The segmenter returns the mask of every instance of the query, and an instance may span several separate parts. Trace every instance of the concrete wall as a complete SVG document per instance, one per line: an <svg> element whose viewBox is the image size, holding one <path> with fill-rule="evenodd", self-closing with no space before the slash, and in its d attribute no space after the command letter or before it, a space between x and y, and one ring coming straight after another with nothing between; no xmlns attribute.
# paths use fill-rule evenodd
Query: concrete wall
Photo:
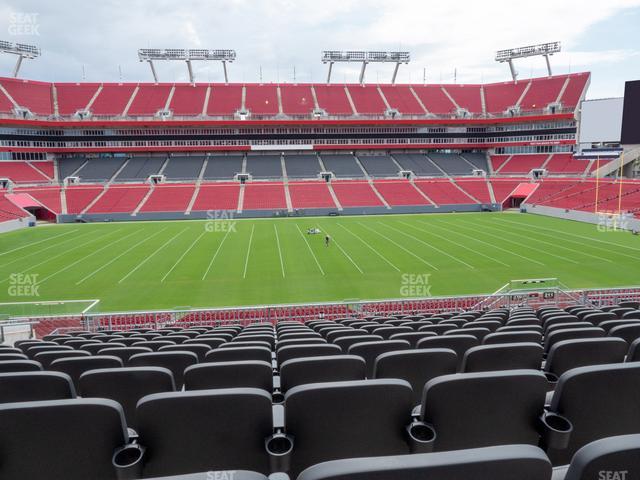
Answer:
<svg viewBox="0 0 640 480"><path fill-rule="evenodd" d="M443 205L436 207L431 205L419 206L398 206L388 209L382 206L376 207L348 207L340 211L334 208L316 208L300 209L291 214L284 210L246 210L241 213L233 212L233 218L275 218L284 216L295 217L336 215L361 215L423 213L440 213L463 212L500 211L502 207L498 204L479 205L475 204ZM125 213L70 215L58 215L58 223L72 223L77 221L94 222L159 220L211 219L210 213L205 211L196 211L186 215L182 212L155 212L139 213L135 216Z"/></svg>
<svg viewBox="0 0 640 480"><path fill-rule="evenodd" d="M527 204L522 204L527 213L536 214L540 215L589 223L601 226L606 229L606 218L602 215L591 212L564 209L560 208ZM629 219L624 222L619 222L615 225L619 229L640 231L640 219Z"/></svg>
<svg viewBox="0 0 640 480"><path fill-rule="evenodd" d="M25 218L6 221L4 222L0 222L0 233L5 233L21 229L22 228L28 228L30 222L34 222L36 221L35 217L29 217Z"/></svg>

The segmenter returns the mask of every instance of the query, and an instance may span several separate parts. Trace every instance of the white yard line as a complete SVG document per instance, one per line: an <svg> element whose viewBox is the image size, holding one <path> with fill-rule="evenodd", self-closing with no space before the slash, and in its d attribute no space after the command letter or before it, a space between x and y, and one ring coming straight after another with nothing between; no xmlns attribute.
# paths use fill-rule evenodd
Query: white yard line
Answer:
<svg viewBox="0 0 640 480"><path fill-rule="evenodd" d="M588 248L604 251L608 253L627 257L638 261L638 255L631 255L623 253L613 250L610 248L602 247L595 245L589 245ZM513 222L506 220L500 220L496 219L497 223L507 222L514 225L521 225L521 230L526 231L530 230L526 225ZM570 240L566 238L561 238L565 242L570 243L582 246L588 246L583 242L579 242L574 240ZM536 232L540 235L550 238L557 239L558 232L556 232L556 235L552 235L540 232ZM590 240L589 238L585 237L580 237L586 240ZM563 236L568 234L565 232L561 232Z"/></svg>
<svg viewBox="0 0 640 480"><path fill-rule="evenodd" d="M460 232L459 228L465 228L458 225L456 225L456 231L449 228L439 227L437 226L436 222L432 221L428 223L420 221L418 222L428 226L433 226L441 229L445 231L450 234L453 232L463 237L477 242L488 246L492 248L523 259L543 266L547 266L545 264L536 260L519 254L510 250L508 250L494 244L481 240L474 236L474 237L465 234ZM466 230L470 230L468 227Z"/></svg>
<svg viewBox="0 0 640 480"><path fill-rule="evenodd" d="M165 228L148 237L145 238L132 246L100 267L89 274L76 283L77 286L82 283L104 269L105 268L113 263L123 256L131 251L143 243L147 242L167 229L169 227L165 227Z"/></svg>
<svg viewBox="0 0 640 480"><path fill-rule="evenodd" d="M231 231L231 229L227 229L227 231L224 236L222 240L218 246L215 253L212 258L201 280L203 280L204 281L210 270L227 237Z"/></svg>
<svg viewBox="0 0 640 480"><path fill-rule="evenodd" d="M255 225L252 225L248 248L244 267L243 278L246 278L246 275L248 266L248 262L250 254Z"/></svg>
<svg viewBox="0 0 640 480"><path fill-rule="evenodd" d="M165 280L170 274L184 258L192 249L201 238L207 233L205 229L197 238L196 238L175 263L170 269L163 277L161 281L162 284Z"/></svg>
<svg viewBox="0 0 640 480"><path fill-rule="evenodd" d="M567 232L563 232L563 234L569 236L600 243L610 246L617 246L628 249L636 251L640 251L640 248L637 248L626 245L615 243L608 241L601 240L595 239L588 237L584 237L576 234L572 234ZM557 233L555 230L547 228L534 225L527 222L526 226L533 229L551 231L549 232ZM501 220L510 223L516 223L519 225L523 225L523 224L506 220Z"/></svg>
<svg viewBox="0 0 640 480"><path fill-rule="evenodd" d="M492 261L500 264L506 267L511 267L511 265L505 263L497 259L476 250L468 247L462 244L456 242L449 238L444 237L433 232L427 230L421 229L410 224L400 221L398 222L414 229L437 237L441 239L451 243L469 251L476 255L484 257Z"/></svg>
<svg viewBox="0 0 640 480"><path fill-rule="evenodd" d="M88 254L72 263L65 266L64 268L60 269L41 280L37 282L37 286L41 284L58 274L65 271L82 262L86 259L102 251L112 247L113 245L122 241L138 232L132 232L132 233L116 240Z"/></svg>
<svg viewBox="0 0 640 480"><path fill-rule="evenodd" d="M76 232L78 230L72 230L74 231L67 232L51 237L24 245L13 249L6 252L0 253L0 256L6 255L13 252L35 245L45 242L50 241L53 239Z"/></svg>
<svg viewBox="0 0 640 480"><path fill-rule="evenodd" d="M340 245L332 236L331 241L331 242L335 244L338 248L345 256L356 268L361 274L365 274L362 270L358 265L352 258ZM320 229L320 225L318 223L317 227Z"/></svg>
<svg viewBox="0 0 640 480"><path fill-rule="evenodd" d="M18 262L22 261L27 258L34 255L38 255L47 250L52 248L59 247L64 244L71 241L77 241L78 239L95 232L96 231L89 231L82 234L72 238L68 239L56 244L45 248L36 252L32 253L11 261L3 264L3 267L5 267ZM77 247L73 247L69 250L65 250L68 251L72 250Z"/></svg>
<svg viewBox="0 0 640 480"><path fill-rule="evenodd" d="M101 240L104 236L99 238L95 238L81 244L75 246L56 255L49 257L42 261L22 271L21 273L25 273L30 271L37 267L47 263L60 257L67 255L71 252L77 249L96 241ZM0 281L0 283L4 283L10 279L10 276ZM105 235L108 236L121 230L119 229ZM89 232L86 234L93 233L94 232Z"/></svg>
<svg viewBox="0 0 640 480"><path fill-rule="evenodd" d="M407 249L390 238L383 234L373 229L372 229L361 223L357 223L360 225L374 233L384 238L388 241L392 243L399 248L412 256L416 258L426 265L435 270L439 270L439 269L413 252Z"/></svg>
<svg viewBox="0 0 640 480"><path fill-rule="evenodd" d="M302 238L306 244L320 271L324 277L325 273L320 264L316 256L310 246L310 245L302 232L297 224L296 223L296 228L297 228Z"/></svg>
<svg viewBox="0 0 640 480"><path fill-rule="evenodd" d="M561 249L565 250L581 255L594 258L609 263L613 263L612 260L599 256L591 254L572 248L561 245L559 245L557 241L559 238L555 237L556 242L549 242L535 237L535 241L545 244L551 245L552 247ZM511 228L516 228L519 230L527 232L527 229L520 228L516 227L508 227ZM551 237L549 235L541 233L537 234L547 237ZM491 228L490 226L486 228ZM516 233L515 235L520 235ZM495 229L499 231L501 230Z"/></svg>
<svg viewBox="0 0 640 480"><path fill-rule="evenodd" d="M151 254L144 259L135 267L128 273L122 278L117 283L121 283L125 280L136 271L143 265L158 253L165 247L188 229L188 227L179 232L162 245Z"/></svg>
<svg viewBox="0 0 640 480"><path fill-rule="evenodd" d="M395 231L399 233L415 240L423 244L428 247L433 249L450 258L455 261L460 263L471 269L475 269L475 267L453 255L439 248L434 246L429 243L424 241L419 238L405 232L401 231L401 230L386 224L382 222L377 223Z"/></svg>
<svg viewBox="0 0 640 480"><path fill-rule="evenodd" d="M401 270L374 248L366 242L360 237L356 234L354 233L346 227L341 224L337 224L349 233L356 238L368 248L372 251L392 267L397 271L400 272Z"/></svg>
<svg viewBox="0 0 640 480"><path fill-rule="evenodd" d="M493 236L494 238L498 238L505 242L507 242L531 249L543 255L547 255L575 264L579 264L580 262L561 255L555 254L545 250L541 250L525 243L521 240L517 241L513 241L503 238L504 235L516 235L520 240L520 236L516 233L514 234L507 231L503 231L483 224L470 223L468 224L472 225L477 228L482 228L484 233L487 235ZM492 230L498 232L503 236L493 235L485 230ZM551 244L551 245L555 247L555 244Z"/></svg>
<svg viewBox="0 0 640 480"><path fill-rule="evenodd" d="M284 279L285 277L285 273L283 259L278 233L275 223L273 225L274 227L277 244L279 255L281 267L282 275Z"/></svg>

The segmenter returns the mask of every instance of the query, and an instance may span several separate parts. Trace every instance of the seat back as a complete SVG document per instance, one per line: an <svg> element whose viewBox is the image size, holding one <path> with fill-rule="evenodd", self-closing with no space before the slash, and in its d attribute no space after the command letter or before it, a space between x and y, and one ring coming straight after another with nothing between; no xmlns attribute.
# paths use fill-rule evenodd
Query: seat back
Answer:
<svg viewBox="0 0 640 480"><path fill-rule="evenodd" d="M15 360L13 361L6 361L0 362L0 373L20 372L35 371L40 371L43 369L41 364L39 362L30 360Z"/></svg>
<svg viewBox="0 0 640 480"><path fill-rule="evenodd" d="M80 357L66 358L61 358L52 362L49 369L53 371L57 371L65 373L70 376L76 390L79 390L79 377L85 372L90 370L106 368L118 368L123 367L122 361L117 357L103 355L99 356Z"/></svg>
<svg viewBox="0 0 640 480"><path fill-rule="evenodd" d="M627 344L623 339L612 337L608 338L603 338L566 340L555 343L548 354L544 370L558 377L567 371L574 368L592 365L615 363L623 362L628 348Z"/></svg>
<svg viewBox="0 0 640 480"><path fill-rule="evenodd" d="M517 444L537 445L539 440L538 428L538 418L543 412L548 382L542 372L530 370L511 370L502 372L466 373L437 377L426 384L423 395L420 418L434 427L436 434L434 449L439 451L500 445Z"/></svg>
<svg viewBox="0 0 640 480"><path fill-rule="evenodd" d="M280 367L280 378L282 391L285 392L299 385L314 383L359 380L365 380L366 363L362 357L351 355L333 355L331 356L298 358L289 360L283 363Z"/></svg>
<svg viewBox="0 0 640 480"><path fill-rule="evenodd" d="M33 372L0 373L0 403L22 402L69 399L75 398L76 392L70 378L67 374L56 372L33 371Z"/></svg>
<svg viewBox="0 0 640 480"><path fill-rule="evenodd" d="M563 480L585 480L601 478L620 479L624 478L630 480L637 477L640 470L640 434L611 437L591 442L576 452Z"/></svg>
<svg viewBox="0 0 640 480"><path fill-rule="evenodd" d="M505 343L507 344L482 345L470 348L465 354L462 364L461 371L466 373L477 372L509 370L528 369L539 370L542 364L543 355L544 351L542 345L535 343Z"/></svg>
<svg viewBox="0 0 640 480"><path fill-rule="evenodd" d="M311 357L331 355L340 355L342 352L340 348L336 345L330 344L320 344L316 345L307 345L289 346L278 349L276 355L277 361L279 365L291 359L303 357Z"/></svg>
<svg viewBox="0 0 640 480"><path fill-rule="evenodd" d="M461 368L464 355L468 349L479 345L480 341L475 336L469 335L445 335L447 336L442 336L427 338L420 340L417 345L417 348L421 349L442 348L450 349L456 352L458 359L458 368Z"/></svg>
<svg viewBox="0 0 640 480"><path fill-rule="evenodd" d="M129 366L135 367L150 366L162 367L170 370L173 375L176 389L181 390L184 383L184 370L189 366L198 363L198 359L195 353L184 351L177 351L175 352L157 352L137 354L129 358Z"/></svg>
<svg viewBox="0 0 640 480"><path fill-rule="evenodd" d="M552 475L552 466L541 449L527 445L509 445L511 446L491 447L450 452L444 452L396 456L362 458L330 461L310 467L301 473L297 480L400 480L437 479L460 480L550 480Z"/></svg>
<svg viewBox="0 0 640 480"><path fill-rule="evenodd" d="M87 371L80 376L79 383L79 394L83 397L107 398L117 402L122 406L127 426L135 430L137 426L135 411L137 403L144 396L155 393L176 391L172 374L168 369L159 367L128 367L126 368L100 369Z"/></svg>
<svg viewBox="0 0 640 480"><path fill-rule="evenodd" d="M408 350L412 347L409 342L402 340L385 340L383 341L378 341L357 343L349 347L348 354L362 357L366 363L366 374L367 378L373 378L374 372L375 362L378 356L384 353L393 351Z"/></svg>
<svg viewBox="0 0 640 480"><path fill-rule="evenodd" d="M184 376L185 390L199 390L229 388L255 388L271 392L273 388L273 373L271 363L260 361L238 361L234 362L222 362L204 363L190 366L185 369Z"/></svg>
<svg viewBox="0 0 640 480"><path fill-rule="evenodd" d="M393 351L381 354L375 359L373 377L378 379L383 378L395 378L405 380L411 385L413 392L413 405L420 404L424 386L431 379L442 375L453 374L457 372L458 361L456 353L449 349L437 349L424 349Z"/></svg>
<svg viewBox="0 0 640 480"><path fill-rule="evenodd" d="M294 442L290 475L295 476L309 466L329 460L369 456L408 454L409 447L405 440L405 427L409 422L412 400L411 387L407 382L395 379L382 379L300 385L288 391L285 396L285 422L286 432L294 437Z"/></svg>
<svg viewBox="0 0 640 480"><path fill-rule="evenodd" d="M242 348L217 349L211 350L205 357L205 362L219 362L242 361L257 360L270 363L272 360L271 351L265 347L240 347Z"/></svg>
<svg viewBox="0 0 640 480"><path fill-rule="evenodd" d="M611 436L640 433L640 362L611 364L575 368L564 373L560 378L551 401L550 410L566 417L572 422L573 428L567 448L562 450L551 449L547 451L554 465L569 463L574 453L583 446L595 440Z"/></svg>
<svg viewBox="0 0 640 480"><path fill-rule="evenodd" d="M72 399L35 402L0 404L0 443L2 451L2 460L0 464L0 476L3 480L52 479L79 480L116 478L112 460L113 452L128 441L122 408L115 402L104 399ZM26 461L27 457L38 460Z"/></svg>
<svg viewBox="0 0 640 480"><path fill-rule="evenodd" d="M137 406L138 431L141 443L147 448L144 477L177 475L197 471L248 470L269 474L269 463L264 444L265 439L272 433L272 411L271 396L265 391L248 388L237 388L153 394L141 399Z"/></svg>

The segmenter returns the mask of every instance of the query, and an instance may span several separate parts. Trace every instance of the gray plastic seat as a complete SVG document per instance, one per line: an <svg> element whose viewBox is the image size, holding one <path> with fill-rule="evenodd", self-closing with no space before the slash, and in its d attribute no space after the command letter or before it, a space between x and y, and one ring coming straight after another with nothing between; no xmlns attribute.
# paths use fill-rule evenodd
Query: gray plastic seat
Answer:
<svg viewBox="0 0 640 480"><path fill-rule="evenodd" d="M380 355L375 359L373 378L398 378L406 381L411 385L413 392L413 405L420 404L424 385L430 380L438 376L457 373L458 359L456 353L449 349L422 349L386 352Z"/></svg>
<svg viewBox="0 0 640 480"><path fill-rule="evenodd" d="M15 360L11 361L6 361L0 362L0 373L4 373L34 371L41 371L43 368L39 362L31 360Z"/></svg>
<svg viewBox="0 0 640 480"><path fill-rule="evenodd" d="M565 340L588 338L599 338L605 336L605 332L602 328L594 327L592 328L564 329L554 331L545 337L544 348L545 346L545 352L549 352L555 343Z"/></svg>
<svg viewBox="0 0 640 480"><path fill-rule="evenodd" d="M104 348L98 352L101 355L105 355L119 357L122 361L124 366L128 365L129 358L134 355L141 353L149 353L153 352L150 348L137 346L133 347L111 347L106 344Z"/></svg>
<svg viewBox="0 0 640 480"><path fill-rule="evenodd" d="M106 398L116 401L122 406L127 426L135 430L137 426L135 413L137 402L147 395L155 393L176 391L172 373L168 369L159 367L128 367L126 368L100 369L87 371L80 376L79 383L79 396L91 398Z"/></svg>
<svg viewBox="0 0 640 480"><path fill-rule="evenodd" d="M205 357L205 362L221 362L242 361L257 360L270 363L272 359L271 351L266 347L241 347L243 348L216 349L209 351Z"/></svg>
<svg viewBox="0 0 640 480"><path fill-rule="evenodd" d="M621 325L613 328L609 332L609 336L621 338L625 340L629 344L633 343L636 339L640 338L640 322L636 324Z"/></svg>
<svg viewBox="0 0 640 480"><path fill-rule="evenodd" d="M198 358L195 353L184 351L176 351L174 352L160 352L144 353L133 355L129 360L128 365L132 367L142 367L146 366L153 367L162 367L170 370L173 376L177 391L181 389L184 383L184 371L187 367L198 363Z"/></svg>
<svg viewBox="0 0 640 480"><path fill-rule="evenodd" d="M289 346L278 349L276 353L276 358L279 365L291 359L305 357L312 357L332 355L338 355L342 354L342 350L337 345L329 344L319 344L315 345L309 345Z"/></svg>
<svg viewBox="0 0 640 480"><path fill-rule="evenodd" d="M383 379L301 385L291 389L285 395L284 407L285 413L285 431L294 438L290 475L295 476L308 467L324 461L367 456L408 454L410 450L405 438L405 427L409 423L412 404L412 393L410 385L403 380Z"/></svg>
<svg viewBox="0 0 640 480"><path fill-rule="evenodd" d="M401 340L409 342L411 348L416 348L417 344L421 339L430 337L437 336L435 332L420 332L415 331L408 333L398 333L391 336L389 340Z"/></svg>
<svg viewBox="0 0 640 480"><path fill-rule="evenodd" d="M372 335L367 333L366 335L361 334L345 336L341 337L335 339L333 343L339 346L345 354L348 353L349 348L353 345L357 343L367 342L374 341L381 341L384 339L378 335Z"/></svg>
<svg viewBox="0 0 640 480"><path fill-rule="evenodd" d="M53 361L64 358L90 357L91 353L87 351L81 350L62 350L60 351L46 351L38 353L33 357L34 360L40 362L43 366L44 369L48 369Z"/></svg>
<svg viewBox="0 0 640 480"><path fill-rule="evenodd" d="M359 356L349 355L332 355L330 356L297 358L286 361L280 367L280 374L281 390L285 392L299 385L314 383L360 380L365 380L366 364L363 358Z"/></svg>
<svg viewBox="0 0 640 480"><path fill-rule="evenodd" d="M0 403L22 402L69 399L75 398L76 392L70 377L66 374L59 372L52 372L35 371L31 372L22 372L0 373Z"/></svg>
<svg viewBox="0 0 640 480"><path fill-rule="evenodd" d="M601 338L568 340L557 342L550 350L543 370L557 379L564 373L571 369L579 367L602 364L607 364L623 362L628 348L627 344L624 340L614 337L605 337Z"/></svg>
<svg viewBox="0 0 640 480"><path fill-rule="evenodd" d="M482 342L483 345L492 345L508 343L536 343L540 344L542 341L542 336L541 332L522 330L524 331L500 331L487 335Z"/></svg>
<svg viewBox="0 0 640 480"><path fill-rule="evenodd" d="M505 343L507 344L482 345L471 348L465 353L462 364L461 371L466 373L477 372L496 371L526 369L538 370L541 368L544 352L542 346L536 343Z"/></svg>
<svg viewBox="0 0 640 480"><path fill-rule="evenodd" d="M630 480L637 478L640 471L640 434L609 437L589 443L576 452L563 480L578 480L607 479L607 474L610 479L622 480L623 478Z"/></svg>
<svg viewBox="0 0 640 480"><path fill-rule="evenodd" d="M68 480L115 479L115 470L112 464L112 455L129 441L121 406L114 401L103 399L72 399L34 402L0 404L0 444L2 448L2 461L0 465L0 477L4 480L32 480L61 479ZM26 456L34 460L26 462Z"/></svg>
<svg viewBox="0 0 640 480"><path fill-rule="evenodd" d="M349 347L348 354L362 357L366 363L366 378L373 378L374 374L375 361L379 355L389 352L407 350L411 349L409 342L402 340L382 340L384 341L363 342L354 344Z"/></svg>
<svg viewBox="0 0 640 480"><path fill-rule="evenodd" d="M338 460L321 463L308 468L299 475L297 480L441 480L550 480L552 475L552 466L542 450L531 445L509 445L456 451L394 456L388 456Z"/></svg>
<svg viewBox="0 0 640 480"><path fill-rule="evenodd" d="M265 439L271 435L273 428L271 395L262 390L249 388L237 388L153 394L141 399L137 407L138 430L140 441L147 448L143 476L147 477L175 475L203 471L236 470L249 470L269 474L269 459L264 446Z"/></svg>
<svg viewBox="0 0 640 480"><path fill-rule="evenodd" d="M29 358L25 355L21 353L6 353L0 352L0 363L4 361L23 360L28 360Z"/></svg>
<svg viewBox="0 0 640 480"><path fill-rule="evenodd" d="M640 363L610 364L575 368L564 373L559 379L550 404L550 411L567 417L574 426L566 449L548 449L547 452L554 465L563 465L569 463L574 453L583 446L593 441L610 436L640 433Z"/></svg>
<svg viewBox="0 0 640 480"><path fill-rule="evenodd" d="M627 355L626 361L629 362L640 362L640 339L636 339L630 346Z"/></svg>
<svg viewBox="0 0 640 480"><path fill-rule="evenodd" d="M480 341L475 336L469 335L448 335L442 336L421 339L417 344L417 348L421 349L442 348L450 349L455 351L458 358L458 368L461 368L464 355L468 349L480 345Z"/></svg>
<svg viewBox="0 0 640 480"><path fill-rule="evenodd" d="M184 372L185 390L199 390L229 388L257 388L271 393L273 389L273 374L271 362L253 361L219 362L197 364L187 367Z"/></svg>
<svg viewBox="0 0 640 480"><path fill-rule="evenodd" d="M420 414L420 420L432 426L435 431L434 451L441 451L490 446L516 444L539 445L538 418L543 412L547 387L547 380L541 372L530 370L510 370L499 372L465 373L438 377L425 384Z"/></svg>
<svg viewBox="0 0 640 480"><path fill-rule="evenodd" d="M211 349L209 345L196 343L192 344L183 343L179 345L164 346L159 348L158 352L183 351L194 353L197 357L199 362L204 362L206 355Z"/></svg>
<svg viewBox="0 0 640 480"><path fill-rule="evenodd" d="M79 390L79 379L82 374L90 370L108 368L119 368L123 367L122 361L117 357L101 355L96 356L65 358L54 360L49 367L49 370L63 372L70 376L76 390Z"/></svg>
<svg viewBox="0 0 640 480"><path fill-rule="evenodd" d="M403 333L411 333L415 331L412 328L407 326L388 326L385 324L380 327L373 330L372 334L382 336L384 340L389 340L392 335Z"/></svg>

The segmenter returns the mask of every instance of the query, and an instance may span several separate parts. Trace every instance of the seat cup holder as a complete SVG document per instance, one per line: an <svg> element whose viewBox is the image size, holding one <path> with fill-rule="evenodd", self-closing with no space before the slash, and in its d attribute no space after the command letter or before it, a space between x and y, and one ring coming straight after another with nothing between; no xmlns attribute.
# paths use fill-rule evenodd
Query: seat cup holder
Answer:
<svg viewBox="0 0 640 480"><path fill-rule="evenodd" d="M116 476L117 480L130 480L137 479L142 477L143 458L144 456L145 448L138 444L128 444L116 450L113 455L112 459L112 463L116 471Z"/></svg>
<svg viewBox="0 0 640 480"><path fill-rule="evenodd" d="M272 403L279 405L284 403L284 394L280 391L274 391L272 395Z"/></svg>
<svg viewBox="0 0 640 480"><path fill-rule="evenodd" d="M277 433L272 435L265 440L265 448L270 458L270 466L272 472L288 472L290 468L291 456L294 444L292 437L283 433Z"/></svg>
<svg viewBox="0 0 640 480"><path fill-rule="evenodd" d="M550 412L546 412L541 416L541 420L543 427L542 438L542 442L545 448L564 449L568 446L573 427L570 421L565 417L555 413Z"/></svg>
<svg viewBox="0 0 640 480"><path fill-rule="evenodd" d="M415 421L406 427L409 443L411 453L429 453L433 451L436 437L436 433L433 427L425 422Z"/></svg>

